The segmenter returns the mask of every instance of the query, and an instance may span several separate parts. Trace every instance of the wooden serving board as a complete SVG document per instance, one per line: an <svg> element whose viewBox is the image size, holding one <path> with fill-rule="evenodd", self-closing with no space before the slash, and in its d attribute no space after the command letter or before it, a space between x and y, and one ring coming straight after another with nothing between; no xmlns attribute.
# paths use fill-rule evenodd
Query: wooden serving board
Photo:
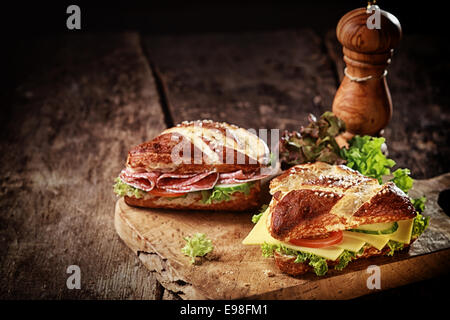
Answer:
<svg viewBox="0 0 450 320"><path fill-rule="evenodd" d="M155 274L157 278L165 288L174 292L184 299L347 299L374 292L367 287L367 268L370 264L379 266L381 271L381 290L396 287L447 273L450 266L450 219L437 203L439 192L450 188L450 172L428 180L416 180L410 193L412 197L426 195L428 199L426 210L424 214L431 217L431 224L422 236L413 244L408 252L396 254L392 257L385 256L359 260L352 262L342 271L337 271L331 268L326 276L319 277L312 273L296 278L280 273L272 258L262 258L260 246L243 246L241 241L253 227L251 217L255 212L232 213L226 212L189 212L154 209L140 209L128 206L122 198L117 201L115 213L115 227L120 237L139 257L146 267ZM191 236L197 232L206 233L213 243L214 251L209 259L203 258L201 265L192 265L189 258L183 255L181 248L186 244L182 237Z"/></svg>

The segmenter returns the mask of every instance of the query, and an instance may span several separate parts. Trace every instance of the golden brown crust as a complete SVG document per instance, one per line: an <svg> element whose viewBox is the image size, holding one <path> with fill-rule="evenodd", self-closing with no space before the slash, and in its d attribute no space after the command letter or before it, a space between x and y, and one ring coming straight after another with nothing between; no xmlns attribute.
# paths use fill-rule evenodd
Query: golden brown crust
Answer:
<svg viewBox="0 0 450 320"><path fill-rule="evenodd" d="M296 257L288 255L283 254L275 251L274 256L275 263L282 272L292 276L299 276L308 272L313 272L313 268L308 265L308 260L304 263L294 263ZM386 255L390 252L390 248L386 245L381 251L373 247L369 247L365 248L364 252L352 261L354 261L357 259L361 259L373 257L378 256ZM328 266L331 267L339 263L339 260L334 261L328 260L327 261ZM409 248L410 244L405 244L404 249Z"/></svg>
<svg viewBox="0 0 450 320"><path fill-rule="evenodd" d="M156 170L168 172L185 173L191 173L202 171L230 172L239 170L248 171L253 171L265 166L265 158L268 154L267 144L248 131L229 124L203 120L204 121L186 122L166 130L152 140L136 146L129 151L127 161L127 166L134 169L144 169L148 171ZM252 139L249 147L257 150L238 149L246 139ZM195 141L189 134L195 132ZM181 131L187 129L192 130L192 132Z"/></svg>
<svg viewBox="0 0 450 320"><path fill-rule="evenodd" d="M202 202L202 197L201 192L188 193L186 197L174 198L169 198L152 196L148 196L145 198L139 199L125 196L125 201L128 205L133 206L151 208L159 208L185 210L199 210L222 211L242 211L259 208L260 206L260 182L256 181L252 187L248 195L244 193L238 192L233 193L230 200L218 202L214 201L210 204L206 204Z"/></svg>
<svg viewBox="0 0 450 320"><path fill-rule="evenodd" d="M274 237L280 238L284 238L290 234L293 229L297 228L300 223L307 225L315 224L328 225L340 223L340 217L329 213L331 209L341 197L336 194L325 192L322 197L313 190L293 190L280 200L274 208L272 212L271 228L271 232ZM320 233L327 233L325 229Z"/></svg>
<svg viewBox="0 0 450 320"><path fill-rule="evenodd" d="M374 179L366 177L355 171L344 166L334 166L319 162L295 166L280 176L272 180L270 185L273 196L270 206L270 232L274 238L287 242L291 239L295 239L315 236L334 231L350 229L360 225L396 221L410 219L415 217L415 210L408 196L399 189L391 182L381 185Z"/></svg>

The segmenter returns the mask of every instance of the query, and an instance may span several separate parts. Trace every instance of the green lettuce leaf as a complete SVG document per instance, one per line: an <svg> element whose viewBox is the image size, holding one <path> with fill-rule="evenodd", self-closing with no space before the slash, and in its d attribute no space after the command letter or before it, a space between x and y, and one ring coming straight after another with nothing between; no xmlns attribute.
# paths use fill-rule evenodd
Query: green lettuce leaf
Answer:
<svg viewBox="0 0 450 320"><path fill-rule="evenodd" d="M412 199L411 200L411 201L417 212L422 213L425 209L425 205L427 200L425 196L421 196L423 197Z"/></svg>
<svg viewBox="0 0 450 320"><path fill-rule="evenodd" d="M266 204L262 205L259 211L259 213L252 216L252 221L255 225L258 222L261 217L268 207L268 206L269 205Z"/></svg>
<svg viewBox="0 0 450 320"><path fill-rule="evenodd" d="M412 233L411 237L414 239L420 236L425 230L428 227L429 223L430 217L426 217L422 215L419 213L418 212L416 216L414 219L413 224Z"/></svg>
<svg viewBox="0 0 450 320"><path fill-rule="evenodd" d="M241 192L247 195L250 193L250 189L255 184L253 182L249 182L241 184L227 188L220 188L220 189L216 186L211 190L202 190L202 203L210 204L214 201L219 202L224 201L228 201L231 199L231 195L236 192Z"/></svg>
<svg viewBox="0 0 450 320"><path fill-rule="evenodd" d="M195 257L201 257L212 251L214 248L212 244L211 240L207 239L205 234L200 233L196 233L192 238L186 237L184 239L186 242L186 244L181 250L185 255L191 257L191 264L195 263Z"/></svg>
<svg viewBox="0 0 450 320"><path fill-rule="evenodd" d="M390 169L395 165L395 161L386 157L382 152L381 146L386 140L382 137L378 138L369 136L363 136L355 135L349 142L349 149L341 148L341 157L347 160L347 166L358 171L364 175L378 180L381 185L382 181L382 176L390 174Z"/></svg>
<svg viewBox="0 0 450 320"><path fill-rule="evenodd" d="M342 270L347 266L350 261L356 257L356 253L348 250L344 250L341 254L338 259L339 263L333 267L337 270Z"/></svg>
<svg viewBox="0 0 450 320"><path fill-rule="evenodd" d="M389 256L393 256L396 250L397 251L401 250L406 246L403 243L392 240L389 240L387 244L390 249L390 251L386 254Z"/></svg>
<svg viewBox="0 0 450 320"><path fill-rule="evenodd" d="M405 168L406 169L398 169L395 171L393 173L394 178L390 180L393 181L399 189L406 193L412 188L414 180L409 176L410 174L410 170Z"/></svg>
<svg viewBox="0 0 450 320"><path fill-rule="evenodd" d="M144 197L144 196L146 192L144 191L124 183L118 176L115 180L114 188L114 192L119 196L126 196L138 198L138 199Z"/></svg>
<svg viewBox="0 0 450 320"><path fill-rule="evenodd" d="M272 257L275 251L284 254L296 257L294 263L303 263L307 261L310 266L313 267L314 271L318 276L322 276L326 274L328 270L328 266L325 258L309 253L307 253L290 249L282 245L277 245L265 243L261 245L262 255L267 258Z"/></svg>

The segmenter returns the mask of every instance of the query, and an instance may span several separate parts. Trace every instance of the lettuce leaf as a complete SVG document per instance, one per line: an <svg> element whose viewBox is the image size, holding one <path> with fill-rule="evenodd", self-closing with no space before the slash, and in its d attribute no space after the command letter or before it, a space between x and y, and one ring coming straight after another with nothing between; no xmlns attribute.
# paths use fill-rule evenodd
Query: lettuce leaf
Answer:
<svg viewBox="0 0 450 320"><path fill-rule="evenodd" d="M115 180L114 188L114 192L119 196L126 196L138 198L138 199L144 197L144 196L146 192L144 191L124 183L118 176Z"/></svg>
<svg viewBox="0 0 450 320"><path fill-rule="evenodd" d="M422 215L419 213L418 212L415 218L414 217L412 232L411 238L416 238L420 236L425 230L428 227L429 223L430 217L426 217Z"/></svg>
<svg viewBox="0 0 450 320"><path fill-rule="evenodd" d="M192 238L186 237L184 239L186 242L186 244L181 250L185 255L191 257L191 263L194 264L195 262L195 257L201 257L212 251L214 248L210 239L207 239L205 234L201 233L196 233Z"/></svg>
<svg viewBox="0 0 450 320"><path fill-rule="evenodd" d="M399 189L406 193L412 188L414 180L409 176L410 174L410 170L406 168L404 169L398 169L395 171L393 173L394 178L390 180L393 181Z"/></svg>
<svg viewBox="0 0 450 320"><path fill-rule="evenodd" d="M403 243L392 240L389 240L387 244L390 249L390 251L386 254L389 256L393 256L396 250L397 251L401 250L406 246Z"/></svg>
<svg viewBox="0 0 450 320"><path fill-rule="evenodd" d="M286 246L281 245L267 244L266 242L261 245L262 255L267 258L272 257L275 251L284 254L296 257L294 263L303 263L307 261L310 266L313 267L314 271L318 276L322 276L326 274L328 270L328 266L325 258L309 253L298 251L293 250L285 247Z"/></svg>
<svg viewBox="0 0 450 320"><path fill-rule="evenodd" d="M417 212L422 213L425 209L425 205L427 200L425 196L421 196L423 197L413 199L412 197L411 201Z"/></svg>
<svg viewBox="0 0 450 320"><path fill-rule="evenodd" d="M269 205L266 204L262 205L259 211L259 213L252 216L252 221L255 225L258 222L261 217L268 207L268 206Z"/></svg>
<svg viewBox="0 0 450 320"><path fill-rule="evenodd" d="M341 254L338 259L338 264L333 267L337 270L343 270L348 264L352 259L356 258L356 252L353 252L348 250L344 250Z"/></svg>
<svg viewBox="0 0 450 320"><path fill-rule="evenodd" d="M369 136L363 136L355 135L349 142L349 149L341 148L341 157L347 160L347 166L358 171L363 175L377 179L381 185L382 181L382 176L390 174L390 169L395 165L395 161L386 157L382 152L382 146L385 141L383 137L378 138Z"/></svg>
<svg viewBox="0 0 450 320"><path fill-rule="evenodd" d="M218 188L217 186L210 190L202 190L202 202L206 204L210 204L214 201L219 202L224 201L228 201L231 199L231 195L236 192L241 192L247 195L250 193L250 188L254 185L253 181L241 184L232 186L230 188L226 188L222 187Z"/></svg>
<svg viewBox="0 0 450 320"><path fill-rule="evenodd" d="M284 131L280 140L280 158L282 169L286 169L294 165L317 161L321 161L331 164L342 164L344 162L340 155L340 149L335 139L336 136L345 131L345 123L331 112L324 112L318 120L311 113L308 118L309 124L305 127L301 127L299 132L295 131Z"/></svg>

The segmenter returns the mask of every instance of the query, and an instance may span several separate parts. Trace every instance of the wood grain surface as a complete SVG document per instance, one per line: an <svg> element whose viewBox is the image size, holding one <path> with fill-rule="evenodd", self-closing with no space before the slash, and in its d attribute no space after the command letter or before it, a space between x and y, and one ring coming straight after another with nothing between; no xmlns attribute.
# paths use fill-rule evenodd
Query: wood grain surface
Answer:
<svg viewBox="0 0 450 320"><path fill-rule="evenodd" d="M115 233L113 225L113 212L115 197L112 191L113 181L124 164L129 146L153 137L165 127L152 75L141 49L138 35L133 33L110 35L90 35L35 39L33 51L41 62L29 67L27 79L17 89L13 103L3 116L0 162L1 181L0 216L1 298L28 299L148 299L157 298L164 293L153 275L140 267L139 260L125 250ZM81 290L69 290L66 286L68 265L78 265L81 270Z"/></svg>
<svg viewBox="0 0 450 320"><path fill-rule="evenodd" d="M450 188L450 173L428 180L416 180L412 193L418 195L426 195L428 199L427 208L424 214L431 217L431 227L411 247L409 252L397 254L392 257L376 257L352 262L342 271L330 270L325 277L318 277L312 273L296 278L280 273L272 259L262 258L260 246L245 246L240 243L254 226L251 220L252 213L176 211L156 209L141 209L127 206L122 198L117 201L115 212L115 227L122 240L136 253L149 270L153 272L164 287L185 299L241 299L245 298L282 299L345 299L357 297L372 292L367 287L367 267L371 265L381 266L381 288L386 289L440 275L445 274L450 266L450 220L437 203L437 198L440 191ZM192 265L188 257L184 256L180 249L185 245L184 237L191 236L197 232L204 233L213 241L214 249L211 259L203 258L201 265Z"/></svg>
<svg viewBox="0 0 450 320"><path fill-rule="evenodd" d="M143 41L148 54L156 67L167 92L168 105L175 123L185 120L208 119L219 121L227 121L246 128L263 128L298 129L300 124L304 122L310 112L319 115L330 109L337 85L331 61L322 49L323 41L311 28L294 31L210 34L174 36L145 36Z"/></svg>

